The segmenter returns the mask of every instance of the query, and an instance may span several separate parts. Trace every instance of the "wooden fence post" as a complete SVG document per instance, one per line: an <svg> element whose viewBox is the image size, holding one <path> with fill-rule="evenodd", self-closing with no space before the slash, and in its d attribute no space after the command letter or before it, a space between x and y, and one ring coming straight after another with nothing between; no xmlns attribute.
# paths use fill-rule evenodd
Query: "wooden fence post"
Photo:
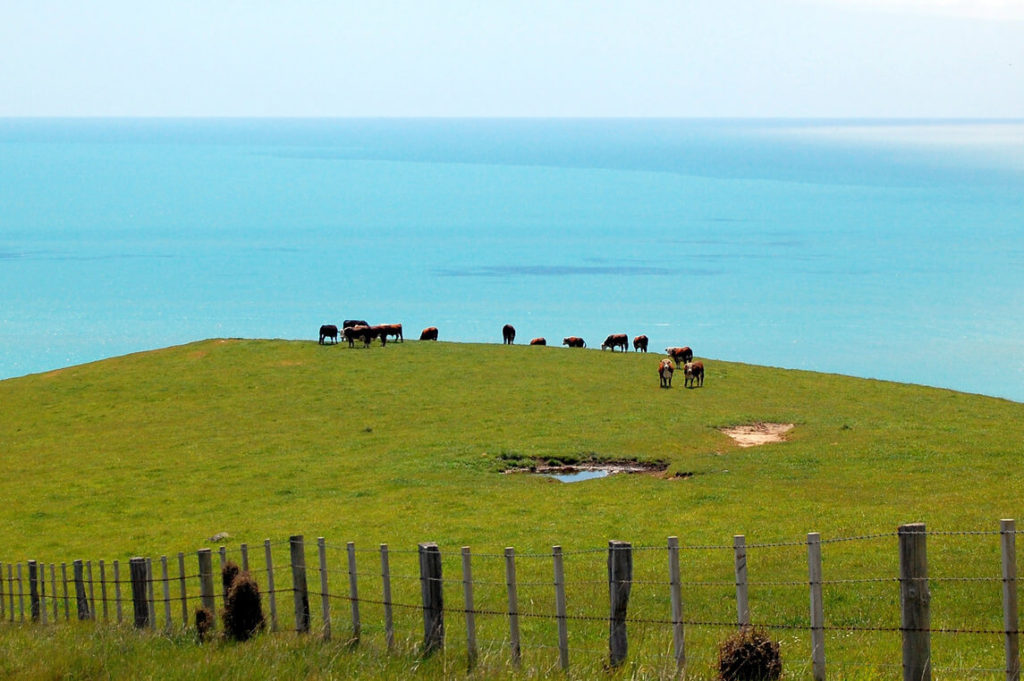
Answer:
<svg viewBox="0 0 1024 681"><path fill-rule="evenodd" d="M627 657L628 649L626 618L632 581L633 563L631 542L609 540L608 565L608 574L610 599L609 638L610 666L614 668L622 665Z"/></svg>
<svg viewBox="0 0 1024 681"><path fill-rule="evenodd" d="M95 588L91 560L87 560L85 563L86 579L88 586L88 595L90 619L96 620Z"/></svg>
<svg viewBox="0 0 1024 681"><path fill-rule="evenodd" d="M269 539L265 539L264 544L266 569L267 571L267 585L271 618L270 629L272 632L278 630L277 608L274 576L271 543Z"/></svg>
<svg viewBox="0 0 1024 681"><path fill-rule="evenodd" d="M294 606L296 631L302 633L308 632L310 628L310 611L308 595L305 554L304 547L304 539L302 535L290 536L290 549L293 584Z"/></svg>
<svg viewBox="0 0 1024 681"><path fill-rule="evenodd" d="M668 538L668 550L671 602L671 614L673 626L673 640L677 674L679 675L685 670L685 634L684 630L679 557L679 543L677 537L672 536Z"/></svg>
<svg viewBox="0 0 1024 681"><path fill-rule="evenodd" d="M62 592L64 604L65 620L69 622L70 616L70 602L68 585L67 565L63 561L61 564L62 582ZM12 620L13 618L13 597L12 599Z"/></svg>
<svg viewBox="0 0 1024 681"><path fill-rule="evenodd" d="M317 541L318 547L321 601L323 628L323 640L331 640L331 626L330 603L328 587L328 577L326 547L325 538L319 537Z"/></svg>
<svg viewBox="0 0 1024 681"><path fill-rule="evenodd" d="M352 643L358 643L361 635L361 625L358 592L358 576L356 564L356 554L354 542L347 542L347 554L349 578L349 592L351 608L352 626Z"/></svg>
<svg viewBox="0 0 1024 681"><path fill-rule="evenodd" d="M521 647L520 636L515 558L514 547L506 547L504 553L506 568L506 579L508 602L508 609L510 632L510 644L511 660L514 668L519 670L521 662Z"/></svg>
<svg viewBox="0 0 1024 681"><path fill-rule="evenodd" d="M38 581L39 579L38 589L40 597L40 620L43 625L47 624L46 590L46 584L45 563L38 563Z"/></svg>
<svg viewBox="0 0 1024 681"><path fill-rule="evenodd" d="M171 600L170 595L170 589L167 557L161 555L161 573L162 591L164 606L164 611L165 627L168 632L172 630Z"/></svg>
<svg viewBox="0 0 1024 681"><path fill-rule="evenodd" d="M903 681L931 681L930 636L930 596L927 572L926 541L926 529L924 523L903 524L898 528L900 576L902 649L903 655Z"/></svg>
<svg viewBox="0 0 1024 681"><path fill-rule="evenodd" d="M100 559L99 564L101 595L102 611L102 615L104 623L109 622L109 612L107 588L106 578L105 561Z"/></svg>
<svg viewBox="0 0 1024 681"><path fill-rule="evenodd" d="M156 615L154 589L154 585L155 581L153 576L152 559L147 557L145 560L146 574L146 584L147 604L149 615L149 620L150 628L155 630L156 626Z"/></svg>
<svg viewBox="0 0 1024 681"><path fill-rule="evenodd" d="M9 621L13 622L15 619L14 590L13 567L9 562L7 565L8 593L9 599L9 607L8 611L9 617Z"/></svg>
<svg viewBox="0 0 1024 681"><path fill-rule="evenodd" d="M424 640L422 654L426 656L444 648L443 590L441 556L438 545L432 542L418 544L424 624Z"/></svg>
<svg viewBox="0 0 1024 681"><path fill-rule="evenodd" d="M86 620L91 618L89 603L84 580L84 565L82 560L78 559L73 562L74 581L77 605L78 620Z"/></svg>
<svg viewBox="0 0 1024 681"><path fill-rule="evenodd" d="M6 593L4 583L5 585L3 574L3 563L0 561L0 621L6 618Z"/></svg>
<svg viewBox="0 0 1024 681"><path fill-rule="evenodd" d="M245 542L240 545L241 560L242 562L241 566L241 570L245 572L249 572L248 546Z"/></svg>
<svg viewBox="0 0 1024 681"><path fill-rule="evenodd" d="M40 618L40 596L38 586L38 564L36 560L29 560L27 563L28 569L29 591L30 617L31 621L38 622Z"/></svg>
<svg viewBox="0 0 1024 681"><path fill-rule="evenodd" d="M121 585L119 564L119 560L113 560L113 577L115 589L116 620L118 624L122 623L123 618Z"/></svg>
<svg viewBox="0 0 1024 681"><path fill-rule="evenodd" d="M221 545L218 552L219 558L219 569L218 574L221 578L217 580L221 587L222 602L224 607L226 608L227 602L227 595L230 585L225 583L223 579L224 569L227 562L227 546Z"/></svg>
<svg viewBox="0 0 1024 681"><path fill-rule="evenodd" d="M470 547L464 545L461 549L463 580L464 606L467 635L467 667L471 670L475 667L478 655L474 606L473 585L471 567L471 556Z"/></svg>
<svg viewBox="0 0 1024 681"><path fill-rule="evenodd" d="M146 559L142 557L132 557L130 561L130 576L132 588L132 595L134 619L134 626L140 629L149 627L150 621L150 615L148 597Z"/></svg>
<svg viewBox="0 0 1024 681"><path fill-rule="evenodd" d="M747 558L745 539L745 535L734 535L735 570L737 607L737 623L739 627L750 626L750 613L748 591Z"/></svg>
<svg viewBox="0 0 1024 681"><path fill-rule="evenodd" d="M380 545L383 600L383 607L384 611L386 644L388 651L392 650L394 646L394 633L392 605L388 548L386 542Z"/></svg>
<svg viewBox="0 0 1024 681"><path fill-rule="evenodd" d="M558 629L558 640L560 668L564 671L569 671L569 656L567 622L567 613L563 557L561 545L555 545L552 549L556 610Z"/></svg>
<svg viewBox="0 0 1024 681"><path fill-rule="evenodd" d="M216 629L216 607L213 575L212 552L208 547L197 551L200 585L200 591L202 607L210 612L213 617L210 623L211 629Z"/></svg>
<svg viewBox="0 0 1024 681"><path fill-rule="evenodd" d="M820 533L808 533L808 560L810 599L810 618L812 653L812 672L814 681L824 681L826 672L825 661L824 613L822 587L822 561Z"/></svg>
<svg viewBox="0 0 1024 681"><path fill-rule="evenodd" d="M51 562L50 566L51 588L51 595L53 602L53 621L56 625L58 621L58 610L59 600L57 594L57 585L55 564ZM0 581L2 581L2 571L0 571Z"/></svg>
<svg viewBox="0 0 1024 681"><path fill-rule="evenodd" d="M1003 519L1000 526L1002 557L1003 603L1005 641L1006 677L1007 681L1020 681L1019 633L1016 556L1015 545L1015 521L1011 519Z"/></svg>
<svg viewBox="0 0 1024 681"><path fill-rule="evenodd" d="M188 625L188 615L187 594L185 564L185 557L183 552L178 552L178 558L179 580L181 607L182 625L183 629L187 629Z"/></svg>

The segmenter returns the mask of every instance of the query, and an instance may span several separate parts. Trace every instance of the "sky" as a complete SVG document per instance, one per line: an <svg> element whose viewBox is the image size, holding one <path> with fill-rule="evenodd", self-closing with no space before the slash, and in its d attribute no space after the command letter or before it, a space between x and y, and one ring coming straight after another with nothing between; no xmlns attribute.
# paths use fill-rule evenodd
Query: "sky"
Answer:
<svg viewBox="0 0 1024 681"><path fill-rule="evenodd" d="M116 0L0 0L0 117L45 116L576 117L1024 118L1024 0Z"/></svg>

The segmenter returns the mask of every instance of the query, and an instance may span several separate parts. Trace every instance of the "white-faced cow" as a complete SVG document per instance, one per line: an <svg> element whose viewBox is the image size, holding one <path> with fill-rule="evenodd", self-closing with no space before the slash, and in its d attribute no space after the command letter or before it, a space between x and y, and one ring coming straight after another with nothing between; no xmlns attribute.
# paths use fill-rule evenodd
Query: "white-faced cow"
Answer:
<svg viewBox="0 0 1024 681"><path fill-rule="evenodd" d="M659 366L659 375L661 388L671 388L671 384L674 370L672 359L661 359Z"/></svg>
<svg viewBox="0 0 1024 681"><path fill-rule="evenodd" d="M610 348L613 353L616 347L621 347L623 352L628 351L628 342L629 342L627 334L610 334L601 346L602 351L607 348Z"/></svg>
<svg viewBox="0 0 1024 681"><path fill-rule="evenodd" d="M319 344L324 345L327 338L332 339L332 343L337 343L338 337L338 326L331 324L325 324L320 327L319 334Z"/></svg>
<svg viewBox="0 0 1024 681"><path fill-rule="evenodd" d="M693 356L693 352L690 347L672 347L666 348L666 352L674 361L677 369L682 364L692 361Z"/></svg>
<svg viewBox="0 0 1024 681"><path fill-rule="evenodd" d="M689 387L702 386L704 378L704 367L701 361L689 362L684 365L684 387Z"/></svg>

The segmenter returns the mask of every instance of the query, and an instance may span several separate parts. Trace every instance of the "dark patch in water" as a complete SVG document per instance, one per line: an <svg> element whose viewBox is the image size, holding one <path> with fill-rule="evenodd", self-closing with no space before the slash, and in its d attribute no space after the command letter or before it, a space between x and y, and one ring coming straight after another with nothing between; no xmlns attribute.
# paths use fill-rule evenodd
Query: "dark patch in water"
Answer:
<svg viewBox="0 0 1024 681"><path fill-rule="evenodd" d="M499 277L524 276L544 276L557 277L583 275L595 275L604 276L611 275L634 276L666 276L682 274L705 276L714 276L720 274L719 270L687 268L675 268L648 266L486 266L457 269L443 269L435 270L436 275L448 277Z"/></svg>

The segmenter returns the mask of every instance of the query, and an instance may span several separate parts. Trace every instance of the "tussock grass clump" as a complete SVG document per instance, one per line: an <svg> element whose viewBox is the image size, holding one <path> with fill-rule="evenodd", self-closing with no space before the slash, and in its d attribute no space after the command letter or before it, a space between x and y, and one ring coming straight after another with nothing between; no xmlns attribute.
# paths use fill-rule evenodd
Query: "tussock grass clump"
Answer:
<svg viewBox="0 0 1024 681"><path fill-rule="evenodd" d="M198 638L200 643L204 643L210 639L213 630L214 616L212 612L207 607L200 607L196 609L194 619Z"/></svg>
<svg viewBox="0 0 1024 681"><path fill-rule="evenodd" d="M779 643L774 641L762 630L756 627L746 626L729 636L719 647L718 678L722 681L768 681L779 679L782 673L782 663Z"/></svg>
<svg viewBox="0 0 1024 681"><path fill-rule="evenodd" d="M257 583L248 572L239 572L238 566L230 562L225 565L222 575L225 584L230 583L227 593L223 617L225 636L236 641L245 641L265 628L265 620L262 608L261 596Z"/></svg>

